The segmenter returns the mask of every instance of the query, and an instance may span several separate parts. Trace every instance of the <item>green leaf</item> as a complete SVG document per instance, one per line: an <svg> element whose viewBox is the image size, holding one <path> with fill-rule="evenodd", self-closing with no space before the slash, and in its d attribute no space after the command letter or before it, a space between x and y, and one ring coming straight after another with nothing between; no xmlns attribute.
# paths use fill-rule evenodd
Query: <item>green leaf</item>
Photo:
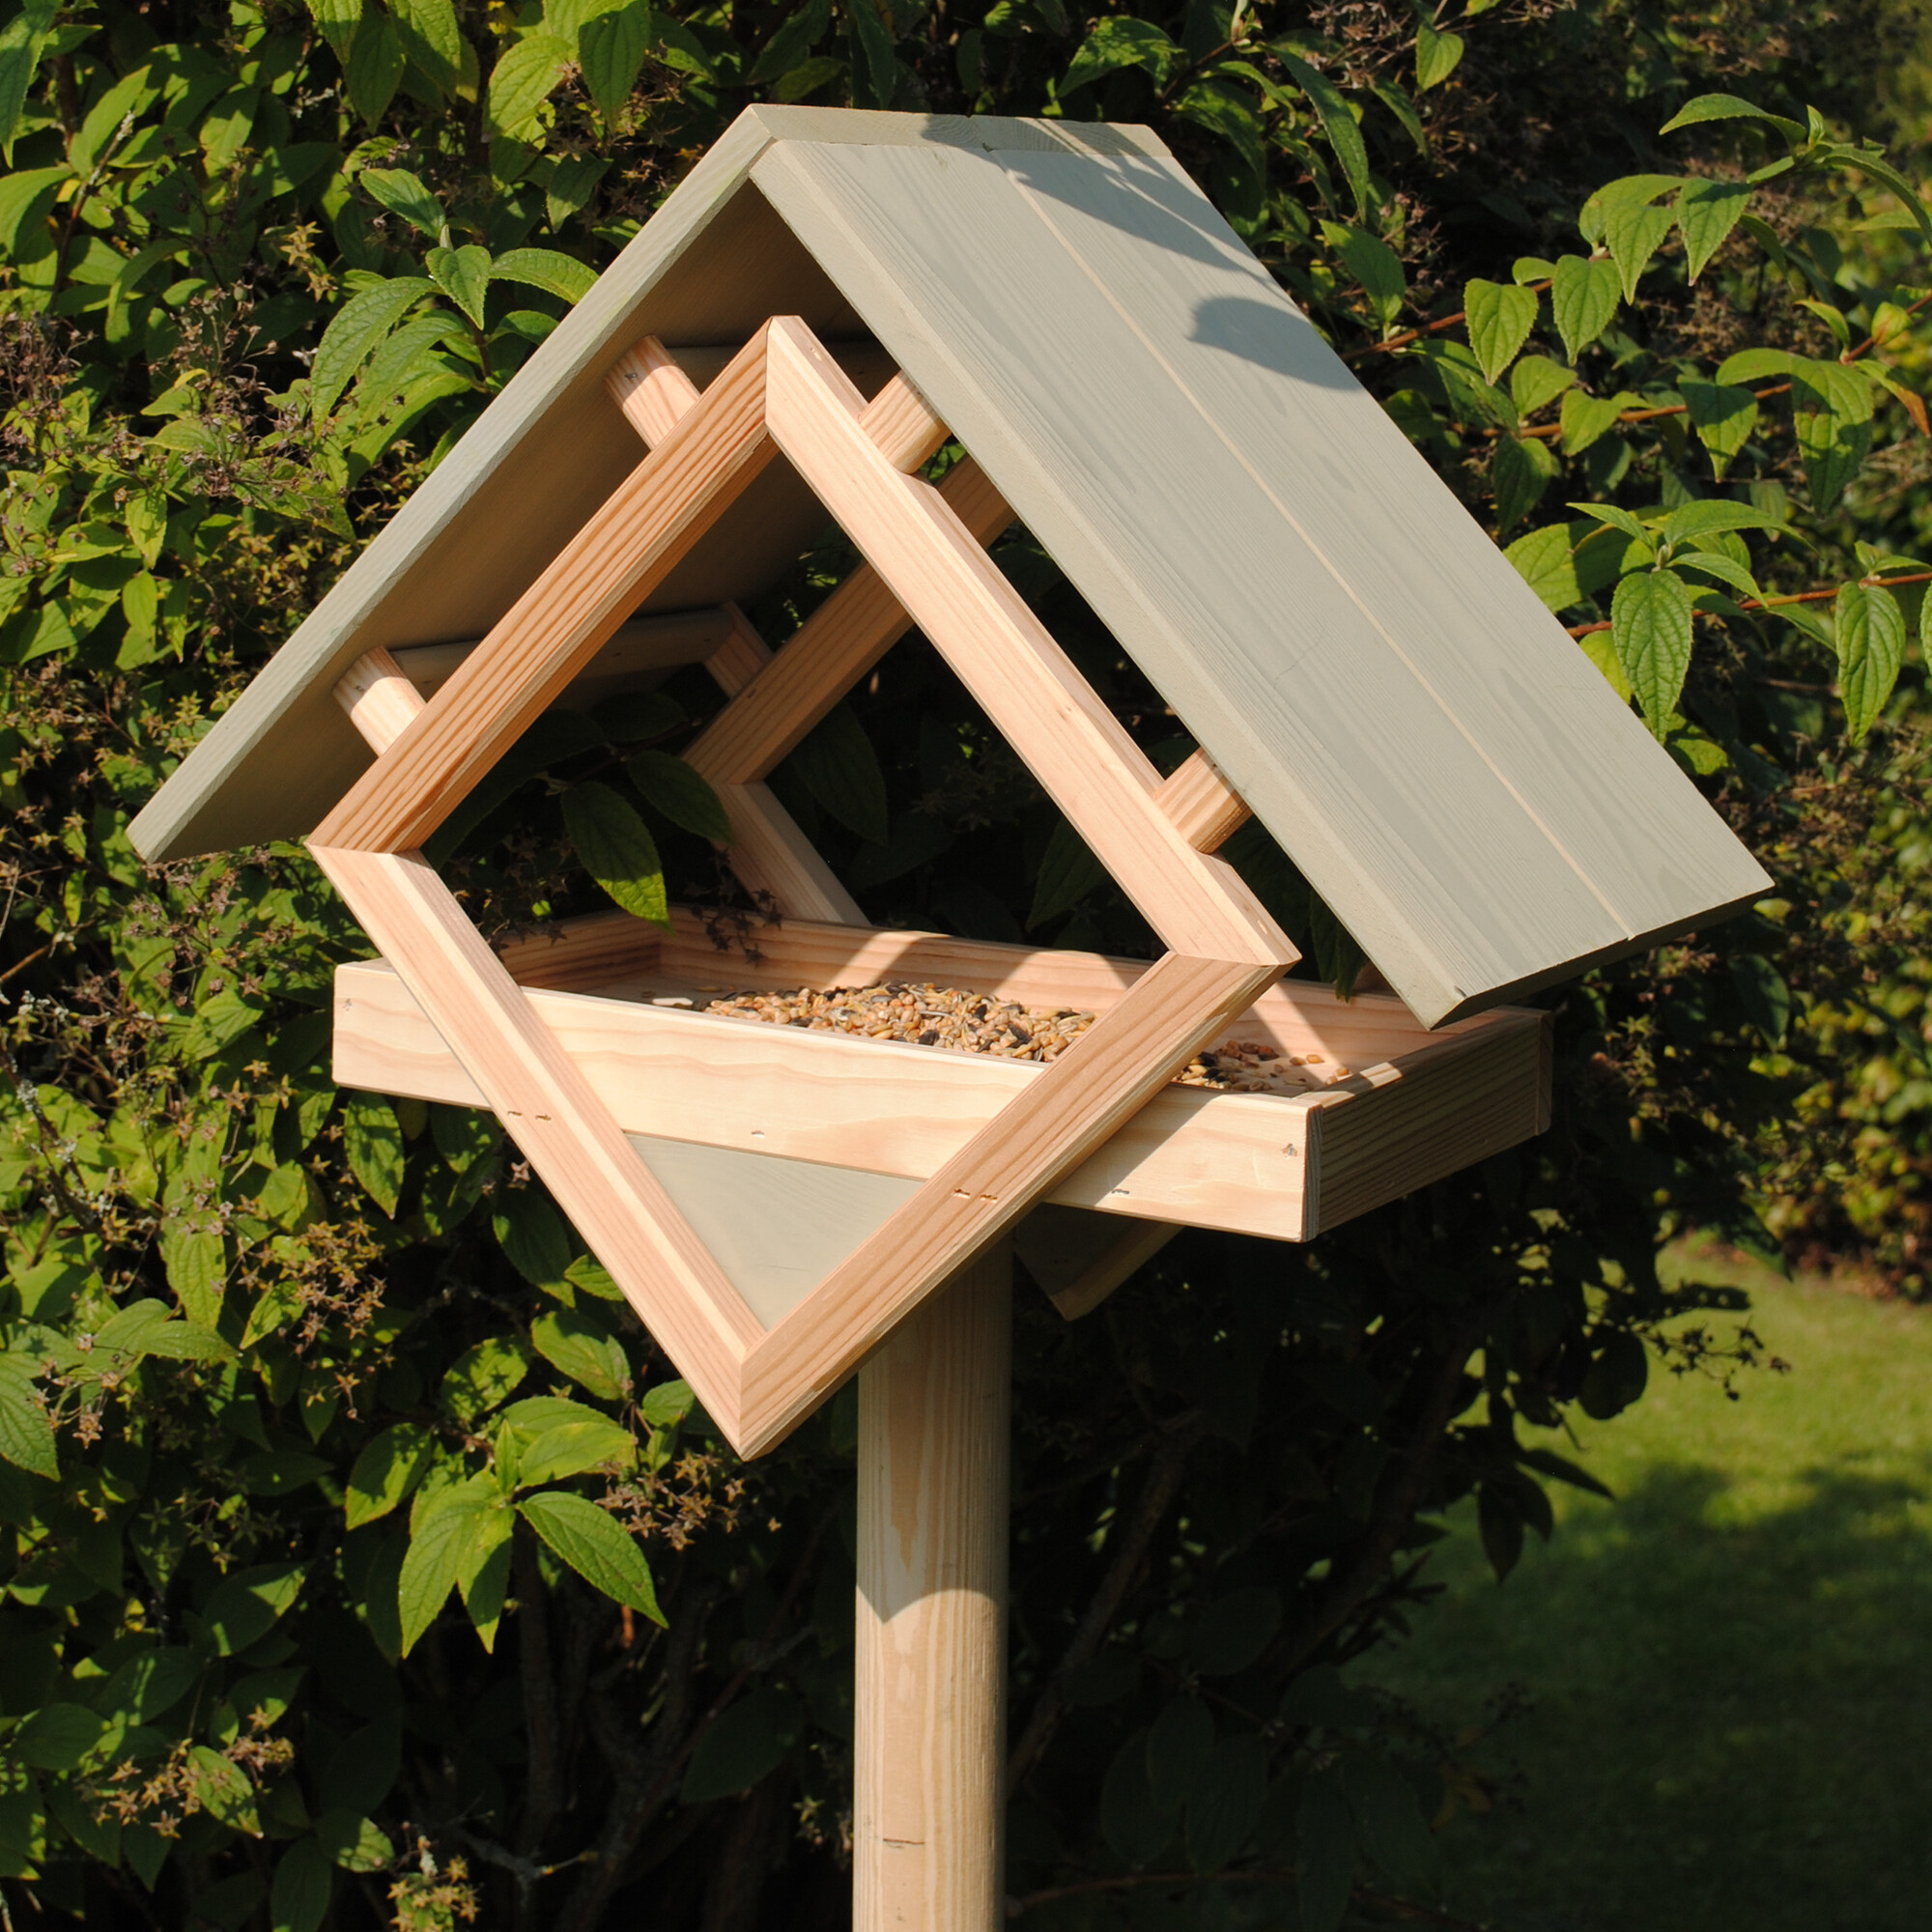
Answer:
<svg viewBox="0 0 1932 1932"><path fill-rule="evenodd" d="M307 0L308 11L340 64L346 65L363 14L363 0Z"/></svg>
<svg viewBox="0 0 1932 1932"><path fill-rule="evenodd" d="M19 122L43 48L52 31L57 9L52 0L31 0L0 31L0 152L11 169L13 158L13 147Z"/></svg>
<svg viewBox="0 0 1932 1932"><path fill-rule="evenodd" d="M1593 397L1574 388L1564 394L1559 417L1564 454L1570 456L1580 454L1613 428L1624 411L1639 400L1625 391L1605 398Z"/></svg>
<svg viewBox="0 0 1932 1932"><path fill-rule="evenodd" d="M734 838L727 813L709 782L681 757L661 751L647 750L635 754L626 764L626 772L645 802L681 829L719 844L729 845Z"/></svg>
<svg viewBox="0 0 1932 1932"><path fill-rule="evenodd" d="M1560 474L1561 465L1543 439L1524 439L1505 435L1496 444L1492 470L1499 531L1506 532L1535 508L1548 483Z"/></svg>
<svg viewBox="0 0 1932 1932"><path fill-rule="evenodd" d="M1536 355L1521 357L1511 370L1511 394L1520 415L1525 417L1542 409L1572 386L1577 379L1574 371L1547 356Z"/></svg>
<svg viewBox="0 0 1932 1932"><path fill-rule="evenodd" d="M1291 74L1314 105L1330 147L1348 182L1358 217L1367 215L1373 197L1368 158L1360 128L1346 99L1330 78L1282 45L1273 49L1284 70Z"/></svg>
<svg viewBox="0 0 1932 1932"><path fill-rule="evenodd" d="M313 1834L298 1838L281 1856L274 1872L270 1900L271 1932L317 1932L327 1913L332 1893L332 1869L328 1856Z"/></svg>
<svg viewBox="0 0 1932 1932"><path fill-rule="evenodd" d="M1634 195L1605 200L1605 240L1620 277L1624 299L1634 303L1639 280L1669 233L1675 217L1671 207L1652 205Z"/></svg>
<svg viewBox="0 0 1932 1932"><path fill-rule="evenodd" d="M1805 141L1807 129L1798 122L1770 113L1736 96L1724 93L1712 93L1692 98L1658 131L1666 134L1688 127L1719 120L1747 118L1770 124L1795 143Z"/></svg>
<svg viewBox="0 0 1932 1932"><path fill-rule="evenodd" d="M1688 278L1694 282L1736 225L1748 205L1752 189L1744 183L1705 180L1686 185L1676 201L1675 215L1686 247Z"/></svg>
<svg viewBox="0 0 1932 1932"><path fill-rule="evenodd" d="M1505 556L1549 610L1560 612L1582 601L1584 593L1577 582L1572 556L1573 542L1569 526L1557 523L1528 533L1507 546Z"/></svg>
<svg viewBox="0 0 1932 1932"><path fill-rule="evenodd" d="M1266 1794L1267 1749L1261 1738L1251 1733L1223 1739L1216 1745L1191 1785L1186 1800L1186 1840L1190 1863L1198 1874L1219 1871L1238 1853L1258 1822Z"/></svg>
<svg viewBox="0 0 1932 1932"><path fill-rule="evenodd" d="M595 1298L611 1301L624 1299L623 1293L606 1268L592 1257L584 1256L574 1261L565 1272L565 1279L573 1288Z"/></svg>
<svg viewBox="0 0 1932 1932"><path fill-rule="evenodd" d="M52 1423L39 1396L36 1379L37 1364L17 1353L0 1353L0 1458L36 1475L57 1479L60 1474Z"/></svg>
<svg viewBox="0 0 1932 1932"><path fill-rule="evenodd" d="M404 45L394 21L384 13L372 11L365 14L357 28L345 71L345 84L351 104L364 122L374 127L392 100L406 64Z"/></svg>
<svg viewBox="0 0 1932 1932"><path fill-rule="evenodd" d="M248 1495L284 1496L303 1488L333 1466L325 1460L303 1452L289 1450L270 1450L256 1453L244 1459L240 1471L242 1489Z"/></svg>
<svg viewBox="0 0 1932 1932"><path fill-rule="evenodd" d="M408 170L369 168L356 179L384 208L402 216L434 243L440 242L449 220L441 203L415 175Z"/></svg>
<svg viewBox="0 0 1932 1932"><path fill-rule="evenodd" d="M417 70L444 97L456 94L462 75L466 50L452 0L388 0L388 11L395 21L405 54Z"/></svg>
<svg viewBox="0 0 1932 1932"><path fill-rule="evenodd" d="M434 1622L457 1584L468 1554L486 1534L483 1520L488 1513L503 1511L503 1498L494 1476L484 1471L463 1482L450 1484L420 1498L397 1589L405 1656Z"/></svg>
<svg viewBox="0 0 1932 1932"><path fill-rule="evenodd" d="M1863 738L1889 702L1904 660L1906 626L1897 599L1884 587L1852 582L1842 586L1834 603L1833 636L1838 659L1840 694L1845 709L1849 736L1856 743Z"/></svg>
<svg viewBox="0 0 1932 1932"><path fill-rule="evenodd" d="M486 99L486 124L490 133L535 146L542 144L543 132L540 111L561 79L565 69L575 59L575 50L557 35L538 31L513 43L500 56L490 77Z"/></svg>
<svg viewBox="0 0 1932 1932"><path fill-rule="evenodd" d="M390 1513L407 1498L426 1475L434 1460L435 1442L428 1430L417 1424L404 1422L390 1426L370 1439L358 1454L351 1471L345 1500L346 1527L352 1530Z"/></svg>
<svg viewBox="0 0 1932 1932"><path fill-rule="evenodd" d="M28 1716L9 1739L9 1750L24 1764L43 1770L59 1773L74 1770L106 1730L106 1722L91 1709L76 1703L52 1703Z"/></svg>
<svg viewBox="0 0 1932 1932"><path fill-rule="evenodd" d="M630 1368L623 1350L600 1321L583 1311L573 1308L548 1311L531 1323L530 1335L537 1351L547 1360L600 1400L616 1401L630 1384Z"/></svg>
<svg viewBox="0 0 1932 1932"><path fill-rule="evenodd" d="M562 1217L540 1190L522 1188L499 1192L492 1218L493 1233L508 1260L528 1282L562 1300L573 1299L566 1290L573 1262L571 1237Z"/></svg>
<svg viewBox="0 0 1932 1932"><path fill-rule="evenodd" d="M636 1542L611 1516L586 1499L571 1492L553 1491L526 1496L519 1501L516 1508L554 1552L602 1594L664 1625L648 1566Z"/></svg>
<svg viewBox="0 0 1932 1932"><path fill-rule="evenodd" d="M518 1483L531 1487L564 1480L593 1468L609 1465L627 1467L636 1462L637 1442L630 1433L608 1418L587 1410L582 1418L554 1427L538 1435L524 1456L518 1467Z"/></svg>
<svg viewBox="0 0 1932 1932"><path fill-rule="evenodd" d="M665 882L656 843L637 810L611 786L595 781L579 784L562 795L562 811L567 834L575 852L592 877L615 903L637 916L668 928L670 924Z"/></svg>
<svg viewBox="0 0 1932 1932"><path fill-rule="evenodd" d="M1386 336L1400 313L1406 292L1406 275L1399 256L1388 244L1357 226L1330 221L1322 222L1323 236L1369 297L1371 308L1380 332Z"/></svg>
<svg viewBox="0 0 1932 1932"><path fill-rule="evenodd" d="M737 1699L700 1733L683 1782L681 1798L686 1804L700 1804L747 1791L770 1774L800 1740L803 1728L797 1705L783 1690L766 1685Z"/></svg>
<svg viewBox="0 0 1932 1932"><path fill-rule="evenodd" d="M1697 570L1724 583L1748 598L1761 599L1764 594L1748 568L1723 554L1698 550L1678 556L1675 560L1677 568Z"/></svg>
<svg viewBox="0 0 1932 1932"><path fill-rule="evenodd" d="M1278 1591L1260 1585L1244 1587L1217 1600L1203 1612L1189 1643L1194 1667L1205 1677L1232 1676L1247 1668L1258 1660L1282 1624L1282 1603Z"/></svg>
<svg viewBox="0 0 1932 1932"><path fill-rule="evenodd" d="M1611 260L1590 260L1567 254L1557 261L1551 288L1551 312L1566 353L1574 363L1582 349L1596 340L1614 318L1620 302L1621 287L1617 265Z"/></svg>
<svg viewBox="0 0 1932 1932"><path fill-rule="evenodd" d="M896 88L897 74L893 27L881 0L845 0L846 11L862 59L854 65L853 106L888 108Z"/></svg>
<svg viewBox="0 0 1932 1932"><path fill-rule="evenodd" d="M492 277L490 253L484 246L472 243L454 249L439 247L429 250L426 262L431 277L442 292L479 330L484 325L484 309L488 286Z"/></svg>
<svg viewBox="0 0 1932 1932"><path fill-rule="evenodd" d="M1487 381L1494 384L1521 348L1535 324L1539 309L1539 296L1531 289L1476 279L1465 284L1464 302L1468 337Z"/></svg>
<svg viewBox="0 0 1932 1932"><path fill-rule="evenodd" d="M167 1307L156 1299L144 1298L123 1308L94 1335L96 1350L107 1350L132 1361L154 1356L165 1359L216 1361L234 1358L234 1350L216 1331L190 1321L168 1319Z"/></svg>
<svg viewBox="0 0 1932 1932"><path fill-rule="evenodd" d="M1684 377L1677 384L1693 427L1712 459L1715 477L1721 481L1726 467L1744 448L1757 421L1758 405L1754 392L1746 387Z"/></svg>
<svg viewBox="0 0 1932 1932"><path fill-rule="evenodd" d="M1407 1893L1428 1889L1439 1861L1414 1784L1385 1758L1369 1752L1350 1755L1343 1763L1344 1782L1366 1852L1380 1871Z"/></svg>
<svg viewBox="0 0 1932 1932"><path fill-rule="evenodd" d="M1303 1932L1337 1932L1348 1907L1353 1885L1357 1852L1352 1813L1334 1772L1324 1769L1308 1776L1297 1812L1299 1924Z"/></svg>
<svg viewBox="0 0 1932 1932"><path fill-rule="evenodd" d="M1585 1413L1595 1420L1607 1421L1640 1398L1648 1380L1648 1355L1641 1338L1627 1330L1613 1331L1586 1372L1578 1399Z"/></svg>
<svg viewBox="0 0 1932 1932"><path fill-rule="evenodd" d="M1635 516L1618 506L1586 502L1573 502L1568 506L1585 517L1617 529L1644 547L1647 554L1654 556L1656 548L1654 536Z"/></svg>
<svg viewBox="0 0 1932 1932"><path fill-rule="evenodd" d="M586 21L579 37L579 57L586 89L596 109L607 125L613 123L630 97L650 43L653 16L649 0L633 0Z"/></svg>
<svg viewBox="0 0 1932 1932"><path fill-rule="evenodd" d="M1667 514L1661 528L1663 542L1673 546L1703 536L1747 529L1775 530L1782 527L1782 520L1751 505L1720 499L1695 501L1680 505Z"/></svg>
<svg viewBox="0 0 1932 1932"><path fill-rule="evenodd" d="M175 1707L196 1686L209 1662L205 1651L184 1644L143 1651L120 1665L94 1700L98 1708L106 1712L125 1712L139 1723L151 1723Z"/></svg>
<svg viewBox="0 0 1932 1932"><path fill-rule="evenodd" d="M656 1385L646 1392L639 1405L639 1411L643 1421L653 1429L668 1427L680 1422L695 1408L695 1396L688 1384L680 1378Z"/></svg>
<svg viewBox="0 0 1932 1932"><path fill-rule="evenodd" d="M1416 50L1416 71L1418 92L1425 92L1448 78L1462 60L1464 47L1463 38L1456 34L1438 29L1426 21L1418 24Z"/></svg>
<svg viewBox="0 0 1932 1932"><path fill-rule="evenodd" d="M836 705L791 753L784 766L820 807L862 838L881 846L887 842L890 831L886 784L875 751L849 702Z"/></svg>
<svg viewBox="0 0 1932 1932"><path fill-rule="evenodd" d="M353 1173L370 1198L392 1219L397 1209L404 1176L406 1147L393 1108L386 1099L369 1094L350 1093L343 1102L344 1148Z"/></svg>
<svg viewBox="0 0 1932 1932"><path fill-rule="evenodd" d="M214 1588L200 1613L220 1656L233 1656L245 1650L265 1635L298 1600L306 1574L302 1564L285 1563L259 1565L231 1574Z"/></svg>
<svg viewBox="0 0 1932 1932"><path fill-rule="evenodd" d="M1821 516L1833 509L1863 466L1873 438L1869 421L1849 419L1835 409L1794 409L1793 422L1796 439L1804 460L1813 513Z"/></svg>
<svg viewBox="0 0 1932 1932"><path fill-rule="evenodd" d="M1101 16L1075 54L1060 82L1058 92L1063 99L1076 89L1093 84L1106 73L1127 67L1142 67L1160 82L1179 51L1167 34L1150 21L1128 14Z"/></svg>
<svg viewBox="0 0 1932 1932"><path fill-rule="evenodd" d="M1612 603L1612 634L1620 661L1651 730L1662 739L1677 703L1691 654L1692 623L1690 595L1681 580L1664 569L1635 573L1619 582Z"/></svg>
<svg viewBox="0 0 1932 1932"><path fill-rule="evenodd" d="M1786 981L1770 960L1757 953L1732 954L1728 962L1730 973L1750 1021L1771 1047L1776 1048L1784 1045L1793 1001Z"/></svg>
<svg viewBox="0 0 1932 1932"><path fill-rule="evenodd" d="M507 251L494 260L491 271L493 281L509 281L537 288L575 305L597 281L596 271L574 258L555 250L534 247L522 247Z"/></svg>
<svg viewBox="0 0 1932 1932"><path fill-rule="evenodd" d="M1107 880L1106 870L1069 822L1062 818L1053 831L1039 865L1033 902L1027 917L1027 930L1032 930L1073 907Z"/></svg>
<svg viewBox="0 0 1932 1932"><path fill-rule="evenodd" d="M432 281L418 276L386 279L353 296L328 325L316 351L310 378L309 396L312 418L319 422L331 413L339 396L371 354L408 311L435 290Z"/></svg>
<svg viewBox="0 0 1932 1932"><path fill-rule="evenodd" d="M529 1357L519 1340L506 1336L490 1336L457 1357L443 1377L439 1397L441 1407L461 1422L471 1423L505 1400L528 1373Z"/></svg>
<svg viewBox="0 0 1932 1932"><path fill-rule="evenodd" d="M379 1872L394 1862L395 1851L391 1840L369 1819L346 1810L327 1811L316 1822L315 1838L333 1864L342 1869L363 1873Z"/></svg>

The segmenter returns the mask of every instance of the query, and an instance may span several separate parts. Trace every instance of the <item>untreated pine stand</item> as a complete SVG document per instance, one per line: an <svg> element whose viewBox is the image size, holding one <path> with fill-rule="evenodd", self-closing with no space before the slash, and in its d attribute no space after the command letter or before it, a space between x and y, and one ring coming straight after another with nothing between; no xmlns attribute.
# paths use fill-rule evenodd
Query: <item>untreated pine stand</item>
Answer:
<svg viewBox="0 0 1932 1932"><path fill-rule="evenodd" d="M768 1450L856 1374L860 1390L854 1919L861 1932L990 1932L1001 1921L1012 1256L1070 1321L1094 1308L1184 1226L1298 1241L1538 1133L1548 1124L1547 1020L1506 1001L1749 902L1766 877L1146 128L757 107L736 122L139 816L131 837L151 860L303 835L380 955L337 973L333 1066L340 1085L491 1110L738 1452ZM807 734L916 629L1142 915L1162 950L1151 962L874 927L768 783ZM676 907L663 928L612 910L486 944L423 850L537 718L703 664L724 702L682 752L729 814L728 865L768 914L753 955L718 951L716 911ZM1197 742L1163 777L986 553L1016 521L1047 551ZM1253 814L1366 949L1391 990L1346 1000L1299 976L1293 942L1218 850ZM744 616L831 522L864 560L775 653ZM1020 1044L984 1052L989 1014Z"/></svg>

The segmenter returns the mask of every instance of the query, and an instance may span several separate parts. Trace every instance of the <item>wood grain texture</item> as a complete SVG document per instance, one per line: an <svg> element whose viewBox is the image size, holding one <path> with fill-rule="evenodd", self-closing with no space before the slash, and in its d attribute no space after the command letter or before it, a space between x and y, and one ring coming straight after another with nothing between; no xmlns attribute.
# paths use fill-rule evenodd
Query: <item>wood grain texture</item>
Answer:
<svg viewBox="0 0 1932 1932"><path fill-rule="evenodd" d="M751 164L774 137L758 112L742 114L538 350L189 754L129 828L136 848L155 861L305 834L366 768L367 753L331 696L333 684L355 658L370 650L482 636L635 463L635 439L604 395L603 373L643 332L668 329L670 339L721 340L721 323L740 341L774 308L812 314L811 271L802 281L791 264L770 263L758 308L742 325L684 286L692 270L719 288L721 261L709 239L751 210L743 196ZM862 333L847 309L845 323L824 311L824 326L836 334Z"/></svg>
<svg viewBox="0 0 1932 1932"><path fill-rule="evenodd" d="M860 424L889 463L901 472L913 472L925 465L947 441L946 424L931 411L914 384L899 372L862 409Z"/></svg>
<svg viewBox="0 0 1932 1932"><path fill-rule="evenodd" d="M762 896L783 917L864 926L866 915L767 785L754 783L714 786L732 824L733 841L725 855L734 872L754 897Z"/></svg>
<svg viewBox="0 0 1932 1932"><path fill-rule="evenodd" d="M606 378L606 388L648 448L662 441L698 398L698 387L657 336L644 337L619 359Z"/></svg>
<svg viewBox="0 0 1932 1932"><path fill-rule="evenodd" d="M746 688L770 663L773 653L735 603L724 607L730 626L715 649L704 658L706 668L719 687L730 697Z"/></svg>
<svg viewBox="0 0 1932 1932"><path fill-rule="evenodd" d="M422 696L393 656L381 650L363 655L335 685L336 699L365 741L379 753L394 741L424 707Z"/></svg>
<svg viewBox="0 0 1932 1932"><path fill-rule="evenodd" d="M1543 1132L1548 1127L1548 1059L1552 1023L1548 1015L1513 1014L1514 1023L1491 1033L1481 1053L1457 1055L1425 1045L1396 1065L1373 1068L1354 1093L1321 1106L1312 1121L1309 1237Z"/></svg>
<svg viewBox="0 0 1932 1932"><path fill-rule="evenodd" d="M859 1365L909 1313L986 1243L1007 1233L1027 1209L1136 1115L1203 1041L1220 1032L1280 970L1277 965L1205 960L1171 952L1153 964L1124 998L921 1185L917 1192L744 1358L739 1423L745 1443L766 1446L782 1438Z"/></svg>
<svg viewBox="0 0 1932 1932"><path fill-rule="evenodd" d="M1183 837L1197 851L1215 852L1252 815L1247 806L1205 751L1197 749L1160 786L1156 800Z"/></svg>
<svg viewBox="0 0 1932 1932"><path fill-rule="evenodd" d="M535 987L526 994L532 1010L624 1130L926 1180L1044 1072L1036 1065L725 1018ZM1046 1194L1061 1204L1294 1240L1306 1230L1307 1115L1317 1096L1280 1097L1169 1086ZM483 1105L483 1094L408 988L384 964L342 966L335 980L334 1070L338 1085L461 1105Z"/></svg>
<svg viewBox="0 0 1932 1932"><path fill-rule="evenodd" d="M1004 1242L993 1244L913 1315L860 1375L853 1850L853 1932L995 1932L1007 1922L1003 1881L1008 1502L1010 1423L1011 1264Z"/></svg>
<svg viewBox="0 0 1932 1932"><path fill-rule="evenodd" d="M1014 1233L1014 1252L1065 1320L1075 1321L1095 1309L1179 1232L1179 1226L1154 1221L1123 1220L1047 1203L1036 1208Z"/></svg>
<svg viewBox="0 0 1932 1932"><path fill-rule="evenodd" d="M1425 1020L1443 1019L1763 891L1761 871L1367 395L1179 171L1161 160L783 144L754 164L756 180L1249 804ZM1150 450L1159 450L1160 488L1133 487Z"/></svg>
<svg viewBox="0 0 1932 1932"><path fill-rule="evenodd" d="M933 487L893 469L861 426L864 402L803 324L781 318L768 329L767 421L774 440L817 494L1162 939L1175 952L1196 957L1289 964L1300 954L1231 867L1188 845L1155 801L1159 781L1144 755Z"/></svg>
<svg viewBox="0 0 1932 1932"><path fill-rule="evenodd" d="M900 979L961 987L1026 1004L1105 1011L1147 971L1149 962L1077 951L972 940L950 935L786 918L772 924L753 920L742 933L733 922L673 906L670 931L614 909L533 929L503 954L515 977L523 980L526 957L550 961L540 983L631 998L707 987L825 988ZM1326 1065L1363 1069L1435 1040L1465 1039L1492 1022L1482 1015L1436 1030L1426 1029L1392 994L1359 994L1343 1001L1322 981L1293 978L1266 989L1243 1016L1235 1035L1291 1055L1322 1054ZM629 933L636 959L627 958L625 933ZM664 982L644 983L660 972Z"/></svg>
<svg viewBox="0 0 1932 1932"><path fill-rule="evenodd" d="M728 644L732 620L728 608L717 607L625 622L555 700L560 707L582 708L617 690L633 687L668 670L692 663L705 662ZM391 655L405 676L426 699L435 694L477 648L479 638L438 644L399 647Z"/></svg>
<svg viewBox="0 0 1932 1932"><path fill-rule="evenodd" d="M772 661L771 668L711 722L686 752L687 761L715 783L745 783L765 778L910 628L914 622L874 569L862 563L832 592ZM953 467L940 486L941 496L977 542L986 546L1010 526L1013 515L970 457Z"/></svg>
<svg viewBox="0 0 1932 1932"><path fill-rule="evenodd" d="M639 601L769 461L773 452L764 429L765 338L759 335L742 351L693 410L575 536L437 695L425 711L325 819L315 838L323 845L400 851L419 846L611 636Z"/></svg>
<svg viewBox="0 0 1932 1932"><path fill-rule="evenodd" d="M420 854L371 854L311 845L312 854L459 1062L478 1096L496 1113L517 1146L729 1439L737 1440L741 1358L763 1328L634 1151L576 1064L533 1010L533 998L514 983Z"/></svg>

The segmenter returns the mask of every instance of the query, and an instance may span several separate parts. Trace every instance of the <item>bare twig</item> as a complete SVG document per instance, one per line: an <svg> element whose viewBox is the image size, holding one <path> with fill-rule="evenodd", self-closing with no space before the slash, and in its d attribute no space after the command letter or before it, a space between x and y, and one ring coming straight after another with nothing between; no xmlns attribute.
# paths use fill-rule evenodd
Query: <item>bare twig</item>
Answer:
<svg viewBox="0 0 1932 1932"><path fill-rule="evenodd" d="M1759 600L1744 600L1738 608L1745 611L1764 611L1792 605L1833 601L1839 593L1839 585ZM1865 577L1857 581L1865 587L1903 586L1932 582L1932 571L1885 577ZM1577 638L1608 630L1613 627L1608 619L1568 628L1570 636ZM1776 680L1759 680L1765 683L1776 683Z"/></svg>
<svg viewBox="0 0 1932 1932"><path fill-rule="evenodd" d="M1065 1710L1066 1681L1096 1655L1143 1562L1153 1536L1179 1489L1188 1456L1205 1430L1204 1419L1192 1412L1177 1421L1150 1468L1135 1513L1122 1539L1114 1558L1066 1650L1037 1697L1027 1724L1009 1755L1007 1771L1008 1793L1014 1791L1047 1747Z"/></svg>

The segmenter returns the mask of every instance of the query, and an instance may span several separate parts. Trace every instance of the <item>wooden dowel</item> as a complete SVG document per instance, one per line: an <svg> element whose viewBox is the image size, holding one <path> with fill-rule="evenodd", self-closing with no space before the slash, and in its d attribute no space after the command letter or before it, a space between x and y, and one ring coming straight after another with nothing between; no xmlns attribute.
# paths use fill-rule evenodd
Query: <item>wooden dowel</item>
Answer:
<svg viewBox="0 0 1932 1932"><path fill-rule="evenodd" d="M1010 1372L1011 1259L1003 1239L991 1245L904 1322L860 1376L853 1932L992 1932L1004 1923L1004 1760Z"/></svg>

